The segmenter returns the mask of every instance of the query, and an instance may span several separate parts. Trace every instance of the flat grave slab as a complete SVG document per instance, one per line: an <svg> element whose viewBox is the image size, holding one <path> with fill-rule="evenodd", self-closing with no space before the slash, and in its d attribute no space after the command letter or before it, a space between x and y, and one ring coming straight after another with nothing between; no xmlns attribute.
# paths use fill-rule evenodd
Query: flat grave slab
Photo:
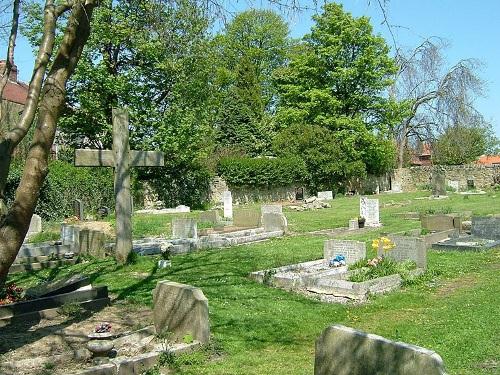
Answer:
<svg viewBox="0 0 500 375"><path fill-rule="evenodd" d="M471 251L482 251L486 250L500 246L500 240L495 240L480 238L470 235L472 236L463 236L456 238L451 238L440 241L432 244L432 249L443 250Z"/></svg>

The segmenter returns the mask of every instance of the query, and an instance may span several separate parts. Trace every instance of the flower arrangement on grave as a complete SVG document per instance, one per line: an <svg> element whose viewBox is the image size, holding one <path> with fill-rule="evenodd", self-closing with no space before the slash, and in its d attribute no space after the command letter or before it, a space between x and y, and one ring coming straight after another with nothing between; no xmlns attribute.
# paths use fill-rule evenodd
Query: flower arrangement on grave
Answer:
<svg viewBox="0 0 500 375"><path fill-rule="evenodd" d="M16 284L12 283L7 285L2 289L0 289L0 305L3 305L18 302L24 299L23 293L23 289L19 287L16 286Z"/></svg>
<svg viewBox="0 0 500 375"><path fill-rule="evenodd" d="M361 226L365 224L366 220L365 218L361 216L362 217L358 217L358 224Z"/></svg>
<svg viewBox="0 0 500 375"><path fill-rule="evenodd" d="M337 267L344 266L346 265L345 256L340 254L337 255L331 259L330 258L329 265L331 267Z"/></svg>
<svg viewBox="0 0 500 375"><path fill-rule="evenodd" d="M376 239L372 241L372 247L376 252L380 249L384 250L384 254L396 247L395 246L395 244L389 238L385 237L381 237Z"/></svg>
<svg viewBox="0 0 500 375"><path fill-rule="evenodd" d="M112 326L110 323L106 322L101 322L103 323L99 323L95 328L95 333L107 333L111 331Z"/></svg>

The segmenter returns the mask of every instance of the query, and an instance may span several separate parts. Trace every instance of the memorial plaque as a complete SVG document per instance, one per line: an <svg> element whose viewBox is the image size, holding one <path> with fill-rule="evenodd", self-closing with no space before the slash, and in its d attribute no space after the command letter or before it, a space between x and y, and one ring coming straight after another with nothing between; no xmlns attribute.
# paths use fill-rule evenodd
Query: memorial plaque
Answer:
<svg viewBox="0 0 500 375"><path fill-rule="evenodd" d="M324 259L327 263L331 259L338 255L343 255L346 260L346 264L352 264L361 259L366 258L366 245L364 242L348 240L340 240L332 239L324 242Z"/></svg>
<svg viewBox="0 0 500 375"><path fill-rule="evenodd" d="M379 211L379 199L371 199L364 197L360 197L360 216L366 219L365 226L370 226L375 227L380 226Z"/></svg>
<svg viewBox="0 0 500 375"><path fill-rule="evenodd" d="M379 249L377 253L378 257L383 255L399 262L402 261L410 260L415 262L419 268L427 268L426 251L427 253L425 242L423 238L414 237L390 235L389 238L395 245L393 249L386 251Z"/></svg>
<svg viewBox="0 0 500 375"><path fill-rule="evenodd" d="M231 191L224 191L223 196L224 214L224 218L227 218L232 219L233 215L233 204Z"/></svg>

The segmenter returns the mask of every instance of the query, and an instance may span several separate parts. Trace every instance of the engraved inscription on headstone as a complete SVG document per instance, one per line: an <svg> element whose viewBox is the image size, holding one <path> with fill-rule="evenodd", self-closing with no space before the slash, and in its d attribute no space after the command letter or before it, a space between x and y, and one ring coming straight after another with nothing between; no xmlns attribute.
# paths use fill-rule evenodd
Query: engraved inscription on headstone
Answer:
<svg viewBox="0 0 500 375"><path fill-rule="evenodd" d="M223 196L224 216L224 218L229 218L230 220L233 216L233 204L231 191L224 191Z"/></svg>
<svg viewBox="0 0 500 375"><path fill-rule="evenodd" d="M366 246L365 242L354 241L350 240L340 240L332 239L324 242L324 260L329 263L329 260L337 255L344 255L348 265L356 262L357 261L366 257Z"/></svg>
<svg viewBox="0 0 500 375"><path fill-rule="evenodd" d="M384 255L397 261L403 261L410 260L415 262L419 268L426 268L427 266L426 254L427 252L424 239L416 237L390 235L389 238L396 246L392 249L386 251L379 249L377 253L378 256Z"/></svg>
<svg viewBox="0 0 500 375"><path fill-rule="evenodd" d="M500 240L500 217L472 217L471 233L474 237L486 239L496 240Z"/></svg>
<svg viewBox="0 0 500 375"><path fill-rule="evenodd" d="M360 216L366 219L366 223L365 221L365 226L371 226L373 227L380 226L379 211L379 199L371 199L364 197L360 197Z"/></svg>

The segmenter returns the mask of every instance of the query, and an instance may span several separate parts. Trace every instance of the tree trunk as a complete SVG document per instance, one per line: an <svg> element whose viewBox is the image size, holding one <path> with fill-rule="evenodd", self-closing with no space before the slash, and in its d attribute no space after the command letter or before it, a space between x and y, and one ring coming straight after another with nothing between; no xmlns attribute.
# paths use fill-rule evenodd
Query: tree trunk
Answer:
<svg viewBox="0 0 500 375"><path fill-rule="evenodd" d="M80 0L73 4L63 39L42 90L42 99L40 103L37 123L32 143L27 158L22 178L16 192L15 201L5 217L0 224L0 283L5 282L9 269L16 257L29 227L30 220L37 202L42 185L48 170L48 160L56 129L57 121L65 101L66 83L73 72L90 33L90 21L93 9L96 5L95 0L89 0L85 2Z"/></svg>

